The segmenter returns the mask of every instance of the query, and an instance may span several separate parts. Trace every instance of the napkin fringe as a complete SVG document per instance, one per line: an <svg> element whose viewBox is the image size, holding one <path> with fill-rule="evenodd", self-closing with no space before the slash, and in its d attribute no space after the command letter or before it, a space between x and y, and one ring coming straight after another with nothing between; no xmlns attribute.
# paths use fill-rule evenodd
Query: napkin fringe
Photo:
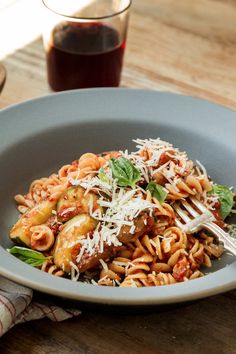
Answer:
<svg viewBox="0 0 236 354"><path fill-rule="evenodd" d="M52 321L56 322L60 322L81 314L81 311L77 309L72 309L70 308L66 309L56 306L52 304L44 304L36 302L32 302L33 296L33 291L30 289L15 283L0 276L0 337L15 325L29 321L35 320L47 317Z"/></svg>

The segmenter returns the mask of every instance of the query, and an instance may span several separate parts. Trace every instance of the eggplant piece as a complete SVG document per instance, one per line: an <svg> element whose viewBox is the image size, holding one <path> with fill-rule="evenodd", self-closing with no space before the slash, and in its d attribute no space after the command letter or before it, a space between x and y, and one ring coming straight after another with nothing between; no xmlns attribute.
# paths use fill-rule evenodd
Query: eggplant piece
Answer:
<svg viewBox="0 0 236 354"><path fill-rule="evenodd" d="M10 236L11 240L17 243L25 245L30 247L31 234L30 229L33 226L44 224L48 220L52 214L52 210L56 207L56 201L45 200L38 204L33 208L25 213L20 218L12 228L10 232Z"/></svg>
<svg viewBox="0 0 236 354"><path fill-rule="evenodd" d="M129 241L134 241L138 238L143 235L150 230L154 223L154 219L147 214L145 213L136 218L134 221L135 226L135 230L134 233L130 233L130 231L131 227L126 225L122 227L118 236L119 241L123 243L124 244L131 242Z"/></svg>
<svg viewBox="0 0 236 354"><path fill-rule="evenodd" d="M94 231L98 223L98 222L87 214L81 214L74 217L70 220L66 222L62 230L58 235L55 244L53 252L54 262L57 267L61 268L64 272L70 273L71 269L71 262L76 263L76 258L80 251L81 247L80 241L89 233Z"/></svg>
<svg viewBox="0 0 236 354"><path fill-rule="evenodd" d="M100 207L97 202L98 197L95 193L91 192L85 193L85 189L79 186L75 186L77 187L72 187L66 190L66 191L60 198L57 204L57 211L58 217L60 221L65 222L69 220L75 216L83 213L88 214L91 206L93 211Z"/></svg>
<svg viewBox="0 0 236 354"><path fill-rule="evenodd" d="M95 252L95 254L91 255L85 252L81 258L80 262L77 265L78 268L81 273L85 272L87 270L97 267L100 263L100 259L104 260L104 261L111 258L112 257L116 254L117 250L121 248L119 245L119 247L109 246L105 244L103 252Z"/></svg>

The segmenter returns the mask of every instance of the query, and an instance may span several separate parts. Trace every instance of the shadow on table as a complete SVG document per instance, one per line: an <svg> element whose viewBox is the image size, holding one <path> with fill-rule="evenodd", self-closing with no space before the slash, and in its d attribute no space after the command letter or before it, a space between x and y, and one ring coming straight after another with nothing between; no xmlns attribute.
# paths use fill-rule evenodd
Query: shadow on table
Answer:
<svg viewBox="0 0 236 354"><path fill-rule="evenodd" d="M177 309L186 307L192 304L197 303L203 300L203 299L191 301L172 304L162 305L150 305L152 304L144 305L117 305L103 304L84 302L60 298L51 295L45 294L38 292L34 292L34 301L38 302L57 306L65 308L77 308L87 313L91 312L112 314L127 315L127 314L132 315L137 315L137 310L139 314L160 313L164 312L173 311L173 309Z"/></svg>

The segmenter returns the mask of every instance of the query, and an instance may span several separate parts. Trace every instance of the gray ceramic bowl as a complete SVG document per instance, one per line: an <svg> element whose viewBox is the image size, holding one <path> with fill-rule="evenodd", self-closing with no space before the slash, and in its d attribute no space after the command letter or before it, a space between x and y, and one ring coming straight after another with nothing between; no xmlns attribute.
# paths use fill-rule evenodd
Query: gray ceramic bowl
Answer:
<svg viewBox="0 0 236 354"><path fill-rule="evenodd" d="M218 182L236 186L236 138L236 113L213 104L193 98L158 92L124 89L93 89L53 94L15 105L0 112L0 207L1 211L0 216L1 231L0 238L0 274L40 291L67 298L91 302L115 304L164 304L196 299L233 289L236 285L236 267L235 258L226 254L219 261L215 261L211 273L202 278L183 283L159 287L126 289L122 288L100 287L54 277L29 266L10 255L4 249L11 245L7 232L18 216L13 198L16 193L24 193L33 179L50 174L62 165L75 159L85 151L98 152L114 149L134 148L131 138L160 137L187 151L192 159L198 159L206 166L213 179Z"/></svg>

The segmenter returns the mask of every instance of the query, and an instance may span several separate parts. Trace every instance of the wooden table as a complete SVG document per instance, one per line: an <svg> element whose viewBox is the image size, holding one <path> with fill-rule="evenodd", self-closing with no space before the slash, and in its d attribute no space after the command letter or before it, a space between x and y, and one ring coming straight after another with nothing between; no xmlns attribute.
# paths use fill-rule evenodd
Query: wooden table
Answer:
<svg viewBox="0 0 236 354"><path fill-rule="evenodd" d="M196 96L213 101L236 110L236 0L134 0L129 31L129 35L121 86L172 91ZM192 354L199 353L230 354L236 353L236 290L224 294L181 306L165 308L137 309L130 314L128 310L116 313L112 310L106 312L99 308L85 309L79 318L60 323L54 323L44 320L28 323L15 327L0 340L0 352L4 354L11 353L137 353L177 354L182 353ZM8 73L7 83L0 99L0 108L29 98L50 92L47 85L44 53L40 38L3 59Z"/></svg>

